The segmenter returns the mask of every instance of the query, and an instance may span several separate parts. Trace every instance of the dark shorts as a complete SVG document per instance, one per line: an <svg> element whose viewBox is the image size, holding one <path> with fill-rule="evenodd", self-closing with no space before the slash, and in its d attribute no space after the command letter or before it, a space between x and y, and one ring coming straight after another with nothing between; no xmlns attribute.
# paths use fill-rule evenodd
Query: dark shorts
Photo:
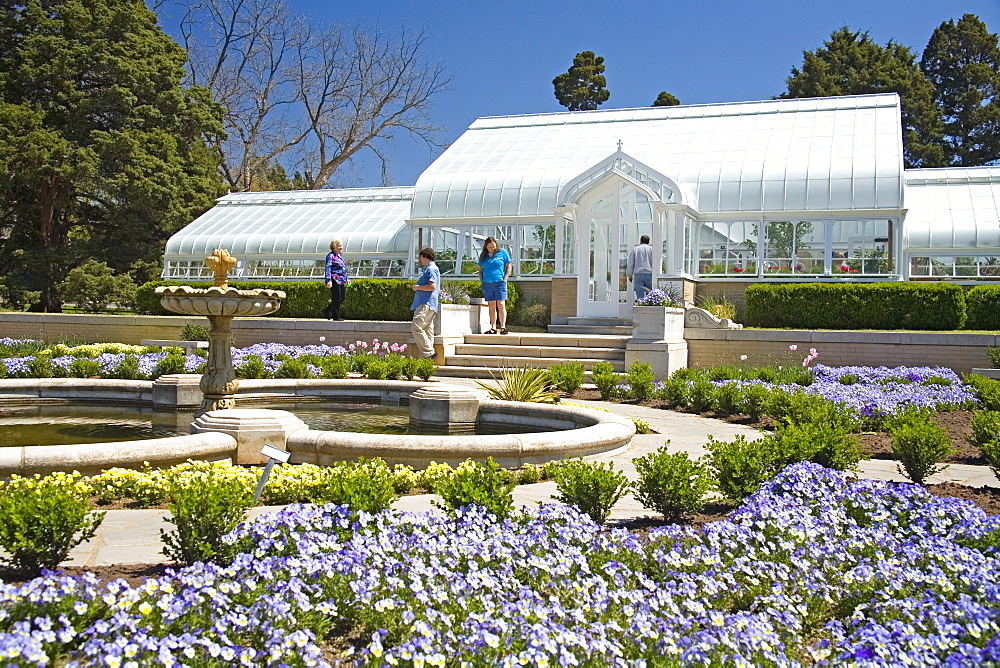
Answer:
<svg viewBox="0 0 1000 668"><path fill-rule="evenodd" d="M507 298L507 283L504 281L497 281L495 282L484 282L482 286L484 297L486 301L505 301Z"/></svg>

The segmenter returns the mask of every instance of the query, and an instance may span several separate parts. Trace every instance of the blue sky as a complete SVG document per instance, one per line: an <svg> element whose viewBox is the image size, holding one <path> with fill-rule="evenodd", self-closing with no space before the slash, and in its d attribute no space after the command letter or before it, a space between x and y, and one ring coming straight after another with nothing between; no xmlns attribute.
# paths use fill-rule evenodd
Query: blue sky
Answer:
<svg viewBox="0 0 1000 668"><path fill-rule="evenodd" d="M791 68L802 64L802 50L817 48L839 26L868 31L880 45L892 39L921 53L933 31L941 22L970 13L977 14L994 34L1000 31L1000 0L834 0L746 0L738 3L719 0L595 1L508 0L501 3L470 0L353 0L288 0L294 9L317 20L394 27L401 22L430 31L425 51L429 60L442 62L453 79L451 90L438 95L432 114L444 129L443 140L452 142L479 116L565 111L554 98L551 80L568 69L576 52L591 50L605 58L607 86L612 95L602 109L649 106L662 89L671 92L685 104L767 99L782 92ZM403 138L393 147L390 173L395 185L412 185L434 157L425 146ZM380 174L373 164L362 164L347 185L380 185Z"/></svg>

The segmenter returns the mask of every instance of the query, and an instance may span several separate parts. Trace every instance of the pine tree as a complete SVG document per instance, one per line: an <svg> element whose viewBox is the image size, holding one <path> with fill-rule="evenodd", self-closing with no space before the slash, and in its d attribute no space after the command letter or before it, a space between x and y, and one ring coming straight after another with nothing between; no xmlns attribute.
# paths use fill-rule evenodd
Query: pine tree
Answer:
<svg viewBox="0 0 1000 668"><path fill-rule="evenodd" d="M993 164L1000 161L1000 48L997 34L989 33L984 23L975 15L965 14L957 23L953 20L942 23L933 33L920 61L921 70L932 84L944 126L940 144L943 148L945 165L966 166Z"/></svg>
<svg viewBox="0 0 1000 668"><path fill-rule="evenodd" d="M681 104L679 99L675 96L665 91L661 91L652 105L653 107L668 106L676 106Z"/></svg>
<svg viewBox="0 0 1000 668"><path fill-rule="evenodd" d="M845 25L832 33L830 40L814 51L805 51L802 69L794 68L787 80L788 91L778 97L795 98L895 92L901 96L904 156L908 166L939 166L943 160L943 152L940 145L942 126L933 99L933 89L918 67L915 56L908 47L890 41L883 47L874 42L867 32L853 32Z"/></svg>
<svg viewBox="0 0 1000 668"><path fill-rule="evenodd" d="M605 71L604 58L596 55L593 51L583 51L574 57L573 64L568 71L557 76L553 80L555 95L560 104L567 107L570 111L595 110L601 104L609 99L611 93L605 88L606 80L602 73Z"/></svg>

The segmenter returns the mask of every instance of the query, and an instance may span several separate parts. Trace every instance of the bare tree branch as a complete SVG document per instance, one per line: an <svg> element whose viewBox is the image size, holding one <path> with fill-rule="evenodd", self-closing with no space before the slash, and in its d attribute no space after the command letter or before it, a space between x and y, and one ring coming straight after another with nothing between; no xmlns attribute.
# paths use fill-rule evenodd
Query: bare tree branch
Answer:
<svg viewBox="0 0 1000 668"><path fill-rule="evenodd" d="M256 176L276 162L301 171L310 188L324 188L338 170L368 149L381 162L383 183L388 183L392 141L406 134L437 148L440 129L429 120L432 98L450 85L442 65L425 64L422 51L428 36L424 30L412 34L403 27L391 38L378 29L327 27L290 12L286 0L178 0L184 7L180 34L189 55L189 83L210 89L227 110L226 123L228 138L217 143L222 160L220 170L232 190L253 190Z"/></svg>

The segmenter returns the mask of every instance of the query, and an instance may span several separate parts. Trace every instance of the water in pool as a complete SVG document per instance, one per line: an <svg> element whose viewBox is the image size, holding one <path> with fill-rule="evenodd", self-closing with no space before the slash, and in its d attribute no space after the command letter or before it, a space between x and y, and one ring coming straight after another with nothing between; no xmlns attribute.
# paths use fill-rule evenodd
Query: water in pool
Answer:
<svg viewBox="0 0 1000 668"><path fill-rule="evenodd" d="M188 434L194 412L157 412L146 408L94 405L7 406L0 410L0 447L111 442L157 438ZM293 412L311 428L316 430L395 434L416 433L410 430L408 408L363 404L351 404L328 402L255 405L256 408L271 408Z"/></svg>

